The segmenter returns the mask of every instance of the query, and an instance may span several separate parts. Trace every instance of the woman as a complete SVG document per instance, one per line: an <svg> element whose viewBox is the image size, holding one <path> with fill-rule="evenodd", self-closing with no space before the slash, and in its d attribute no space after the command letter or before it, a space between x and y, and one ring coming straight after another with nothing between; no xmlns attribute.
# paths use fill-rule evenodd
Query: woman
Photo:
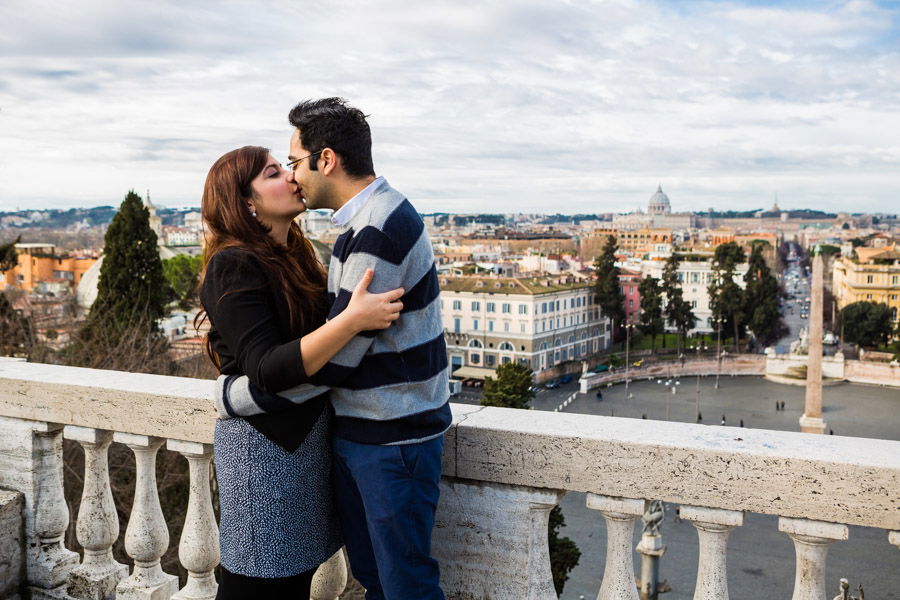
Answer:
<svg viewBox="0 0 900 600"><path fill-rule="evenodd" d="M304 383L360 331L385 328L400 315L402 289L371 295L366 290L373 274L369 271L357 287L347 308L327 324L326 274L294 219L306 209L291 172L284 170L265 148L249 146L225 154L209 170L202 200L202 214L208 233L200 298L212 325L206 340L210 356L223 375L246 375L257 391L274 399L261 408L276 411L245 418L220 419L215 426L214 453L220 498L221 572L218 598L309 598L310 584L316 568L342 546L332 500L329 428L331 415L326 388L313 388L312 398L300 405L274 401L276 392Z"/></svg>

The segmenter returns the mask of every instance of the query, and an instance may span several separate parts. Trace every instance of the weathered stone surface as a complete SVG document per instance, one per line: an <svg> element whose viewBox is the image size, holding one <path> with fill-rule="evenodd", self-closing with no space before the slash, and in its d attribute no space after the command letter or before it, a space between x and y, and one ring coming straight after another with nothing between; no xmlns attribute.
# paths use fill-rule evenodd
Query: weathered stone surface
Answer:
<svg viewBox="0 0 900 600"><path fill-rule="evenodd" d="M441 483L441 495L437 511L432 548L433 555L441 565L441 586L449 600L469 600L487 598L494 600L556 600L550 569L547 531L550 511L557 503L563 492L455 480L444 476Z"/></svg>
<svg viewBox="0 0 900 600"><path fill-rule="evenodd" d="M11 598L17 595L19 587L23 582L25 573L24 552L24 498L21 493L12 491L0 490L0 598Z"/></svg>
<svg viewBox="0 0 900 600"><path fill-rule="evenodd" d="M900 523L900 442L835 436L812 436L796 433L556 413L541 413L486 407L459 424L456 433L457 456L456 475L460 478L552 489L562 489L633 498L653 498L669 502L896 529Z"/></svg>
<svg viewBox="0 0 900 600"><path fill-rule="evenodd" d="M213 382L194 379L28 363L0 361L0 415L86 427L207 443L211 443L216 413L210 398L213 390Z"/></svg>

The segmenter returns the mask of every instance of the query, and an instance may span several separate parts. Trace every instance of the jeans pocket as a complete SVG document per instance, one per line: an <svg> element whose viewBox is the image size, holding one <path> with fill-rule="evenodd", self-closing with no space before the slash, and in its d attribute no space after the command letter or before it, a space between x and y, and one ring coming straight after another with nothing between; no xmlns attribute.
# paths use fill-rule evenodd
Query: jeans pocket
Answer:
<svg viewBox="0 0 900 600"><path fill-rule="evenodd" d="M417 469L420 454L418 444L404 444L398 446L401 460L409 476L414 478L416 474L416 467Z"/></svg>

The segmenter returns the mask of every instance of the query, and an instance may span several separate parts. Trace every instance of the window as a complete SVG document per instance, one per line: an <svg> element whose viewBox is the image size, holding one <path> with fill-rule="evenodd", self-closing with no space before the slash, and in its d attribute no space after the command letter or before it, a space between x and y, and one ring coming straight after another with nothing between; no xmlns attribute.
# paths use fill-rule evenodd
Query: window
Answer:
<svg viewBox="0 0 900 600"><path fill-rule="evenodd" d="M487 355L486 356L486 363L488 366L492 366L496 363L496 359L495 355L489 354Z"/></svg>
<svg viewBox="0 0 900 600"><path fill-rule="evenodd" d="M507 303L503 303L502 306L502 313L510 313L511 311L511 304Z"/></svg>
<svg viewBox="0 0 900 600"><path fill-rule="evenodd" d="M461 319L457 318L453 318L454 324L454 333L460 333L461 329Z"/></svg>
<svg viewBox="0 0 900 600"><path fill-rule="evenodd" d="M501 351L514 351L514 346L508 342L502 342L499 347L498 349Z"/></svg>
<svg viewBox="0 0 900 600"><path fill-rule="evenodd" d="M558 312L560 309L560 303L558 299L556 302L556 307L555 307Z"/></svg>
<svg viewBox="0 0 900 600"><path fill-rule="evenodd" d="M488 326L488 330L489 332L493 332L494 330L494 321L492 320L488 320L487 322Z"/></svg>
<svg viewBox="0 0 900 600"><path fill-rule="evenodd" d="M526 333L526 323L524 322L520 322L520 333ZM535 323L535 333L537 328Z"/></svg>
<svg viewBox="0 0 900 600"><path fill-rule="evenodd" d="M479 348L483 347L483 346L479 340L475 339L473 339L468 343L468 347L473 348Z"/></svg>
<svg viewBox="0 0 900 600"><path fill-rule="evenodd" d="M900 276L897 275L893 275L892 278L892 285L897 285L899 282L900 284Z"/></svg>
<svg viewBox="0 0 900 600"><path fill-rule="evenodd" d="M691 303L691 307L693 308L697 308L697 300L692 300Z"/></svg>
<svg viewBox="0 0 900 600"><path fill-rule="evenodd" d="M527 305L525 304L520 304L518 308L518 313L521 315L527 314Z"/></svg>
<svg viewBox="0 0 900 600"><path fill-rule="evenodd" d="M477 331L478 329L479 331L479 321L478 319L474 319L473 322L473 330Z"/></svg>
<svg viewBox="0 0 900 600"><path fill-rule="evenodd" d="M871 300L873 296L871 295L873 294L866 294L866 300Z"/></svg>
<svg viewBox="0 0 900 600"><path fill-rule="evenodd" d="M453 300L452 305L452 309L455 310L461 310L461 301L459 300Z"/></svg>
<svg viewBox="0 0 900 600"><path fill-rule="evenodd" d="M867 275L866 282L870 284L873 283L873 275Z"/></svg>
<svg viewBox="0 0 900 600"><path fill-rule="evenodd" d="M490 313L496 312L495 311L495 303L491 302L487 302L486 305L486 311Z"/></svg>
<svg viewBox="0 0 900 600"><path fill-rule="evenodd" d="M510 330L510 323L508 322L504 322L504 332L509 332Z"/></svg>
<svg viewBox="0 0 900 600"><path fill-rule="evenodd" d="M628 302L628 304L629 308L633 308L634 304L633 299L629 299Z"/></svg>
<svg viewBox="0 0 900 600"><path fill-rule="evenodd" d="M480 311L480 302L478 301L472 301L471 304L471 310L474 311Z"/></svg>
<svg viewBox="0 0 900 600"><path fill-rule="evenodd" d="M541 313L546 313L547 311L547 306L546 302L543 302L541 305Z"/></svg>
<svg viewBox="0 0 900 600"><path fill-rule="evenodd" d="M470 361L471 363L476 365L480 363L480 355L476 353L474 353L470 355Z"/></svg>
<svg viewBox="0 0 900 600"><path fill-rule="evenodd" d="M506 356L502 356L504 357L501 357L501 364L506 364L511 362L511 361L510 357Z"/></svg>

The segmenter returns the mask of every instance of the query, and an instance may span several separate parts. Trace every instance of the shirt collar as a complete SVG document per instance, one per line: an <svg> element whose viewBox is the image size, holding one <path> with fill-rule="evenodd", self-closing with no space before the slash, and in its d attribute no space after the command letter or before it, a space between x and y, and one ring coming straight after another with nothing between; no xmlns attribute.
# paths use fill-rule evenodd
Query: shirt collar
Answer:
<svg viewBox="0 0 900 600"><path fill-rule="evenodd" d="M341 208L334 212L331 219L333 225L341 227L347 224L359 211L363 207L373 191L385 181L384 177L379 176L356 195L344 204Z"/></svg>

